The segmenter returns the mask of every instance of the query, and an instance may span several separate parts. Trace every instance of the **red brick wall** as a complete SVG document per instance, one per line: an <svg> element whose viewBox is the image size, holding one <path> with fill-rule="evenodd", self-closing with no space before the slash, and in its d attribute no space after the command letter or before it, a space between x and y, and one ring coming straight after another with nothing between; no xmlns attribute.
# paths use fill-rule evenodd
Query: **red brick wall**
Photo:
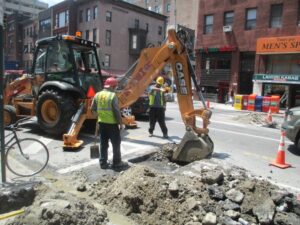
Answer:
<svg viewBox="0 0 300 225"><path fill-rule="evenodd" d="M196 49L203 47L218 47L226 45L237 45L240 51L255 51L256 43L256 39L262 37L285 36L300 34L300 26L297 26L298 20L298 0L200 0L200 5L198 17L198 32L196 45ZM282 28L269 28L269 21L271 4L278 4L283 3ZM256 30L245 30L245 12L247 8L253 8L257 7L257 13ZM223 33L223 19L225 11L234 11L234 16L233 33ZM214 14L213 34L203 34L204 15L208 15L209 14Z"/></svg>

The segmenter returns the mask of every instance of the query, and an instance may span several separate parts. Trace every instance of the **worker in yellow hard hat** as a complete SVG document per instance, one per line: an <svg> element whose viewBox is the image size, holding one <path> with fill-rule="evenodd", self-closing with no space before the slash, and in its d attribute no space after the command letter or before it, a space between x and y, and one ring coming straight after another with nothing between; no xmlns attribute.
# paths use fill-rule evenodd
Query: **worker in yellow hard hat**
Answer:
<svg viewBox="0 0 300 225"><path fill-rule="evenodd" d="M164 95L165 91L163 87L164 83L164 78L160 75L156 80L156 84L150 87L149 96L149 104L150 108L149 117L149 121L150 125L149 130L149 136L152 137L156 122L158 122L162 131L163 135L164 138L168 138L168 130L165 123L165 114L166 104L165 97Z"/></svg>

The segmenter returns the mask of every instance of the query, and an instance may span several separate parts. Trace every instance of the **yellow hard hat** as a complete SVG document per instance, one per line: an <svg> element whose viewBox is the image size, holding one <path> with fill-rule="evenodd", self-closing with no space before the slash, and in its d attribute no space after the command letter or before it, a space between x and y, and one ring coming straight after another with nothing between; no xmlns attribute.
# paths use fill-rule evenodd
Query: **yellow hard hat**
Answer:
<svg viewBox="0 0 300 225"><path fill-rule="evenodd" d="M160 76L156 79L156 83L162 85L164 84L164 78L161 76Z"/></svg>

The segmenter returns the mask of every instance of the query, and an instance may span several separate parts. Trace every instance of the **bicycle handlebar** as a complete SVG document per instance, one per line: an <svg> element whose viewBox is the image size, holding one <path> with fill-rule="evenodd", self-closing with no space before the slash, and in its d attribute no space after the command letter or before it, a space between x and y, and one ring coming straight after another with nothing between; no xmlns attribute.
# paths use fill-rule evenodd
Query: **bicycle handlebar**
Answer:
<svg viewBox="0 0 300 225"><path fill-rule="evenodd" d="M7 126L6 125L4 129L11 130L16 130L17 129L19 124L27 120L29 120L32 118L30 117L27 117L20 119L13 124L11 124Z"/></svg>

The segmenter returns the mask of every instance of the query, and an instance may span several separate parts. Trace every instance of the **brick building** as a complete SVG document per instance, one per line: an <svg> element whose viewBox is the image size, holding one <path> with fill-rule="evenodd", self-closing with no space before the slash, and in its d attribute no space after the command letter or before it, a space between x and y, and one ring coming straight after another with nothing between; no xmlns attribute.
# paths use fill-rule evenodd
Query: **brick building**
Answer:
<svg viewBox="0 0 300 225"><path fill-rule="evenodd" d="M37 18L35 19L31 19L25 20L21 22L23 29L22 41L23 45L22 52L22 65L21 65L23 69L29 72L31 67L32 67L34 51L35 47L35 43L38 38L38 20Z"/></svg>
<svg viewBox="0 0 300 225"><path fill-rule="evenodd" d="M57 4L52 7L52 35L63 34L70 34L75 35L76 31L77 19L77 1L75 0L66 0Z"/></svg>
<svg viewBox="0 0 300 225"><path fill-rule="evenodd" d="M204 86L203 90L207 96L219 102L223 102L227 100L227 94L232 92L236 93L245 94L256 93L260 95L277 94L281 96L285 95L289 96L287 103L291 106L298 104L295 96L300 95L297 90L300 90L300 68L298 65L300 54L300 49L295 48L290 52L278 50L279 51L273 51L256 52L257 42L259 38L288 38L287 35L297 40L300 33L300 9L299 11L300 4L298 0L291 0L287 1L281 0L245 0L241 1L235 0L200 0L200 8L198 20L198 36L196 44L197 64L196 69L201 85ZM293 79L277 79L275 78L282 75L292 75ZM281 60L281 71L273 66ZM271 42L270 49L277 45ZM263 74L269 74L268 80Z"/></svg>
<svg viewBox="0 0 300 225"><path fill-rule="evenodd" d="M161 44L165 37L166 21L166 17L162 15L128 3L127 2L112 0L78 0L77 16L78 30L81 31L83 38L85 38L100 44L99 56L102 68L111 73L117 74L121 74L127 70L138 58L140 53L143 48L147 47L148 44L152 44L156 46Z"/></svg>
<svg viewBox="0 0 300 225"><path fill-rule="evenodd" d="M21 14L15 13L16 14L8 15L7 18L7 22L6 29L4 33L4 57L5 63L4 68L9 70L10 69L21 69L23 65L22 66L23 44L23 24L22 22L30 18Z"/></svg>

